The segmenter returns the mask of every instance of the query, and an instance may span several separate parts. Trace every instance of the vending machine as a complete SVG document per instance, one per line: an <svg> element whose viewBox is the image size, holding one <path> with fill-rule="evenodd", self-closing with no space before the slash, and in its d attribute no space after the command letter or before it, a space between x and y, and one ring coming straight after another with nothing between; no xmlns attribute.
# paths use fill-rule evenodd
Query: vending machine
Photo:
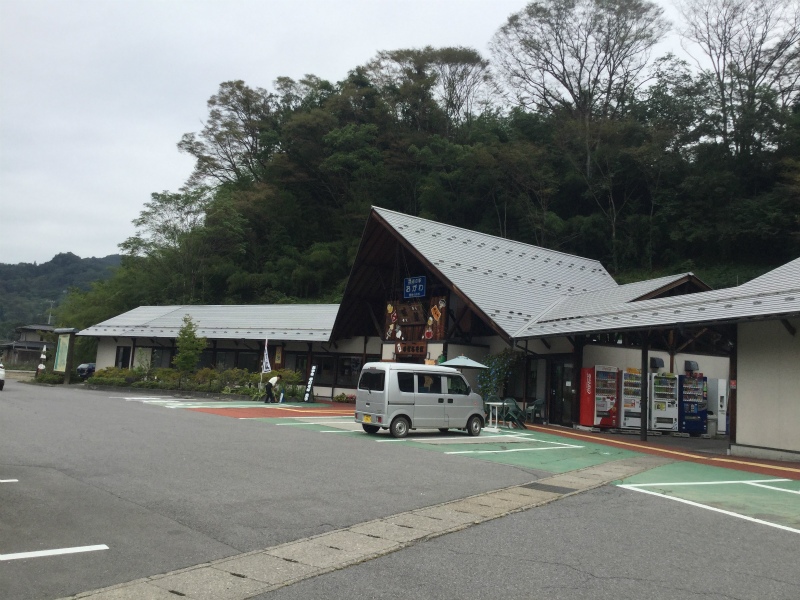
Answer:
<svg viewBox="0 0 800 600"><path fill-rule="evenodd" d="M708 405L708 411L714 414L717 418L717 433L723 435L728 434L728 426L727 422L728 416L728 380L712 378L707 380L708 386L708 393L707 397Z"/></svg>
<svg viewBox="0 0 800 600"><path fill-rule="evenodd" d="M678 397L679 431L692 434L702 434L707 433L707 379L700 374L692 374L679 376Z"/></svg>
<svg viewBox="0 0 800 600"><path fill-rule="evenodd" d="M626 429L639 429L641 426L641 386L642 378L640 369L628 368L625 371L620 373L621 406L620 419L620 427Z"/></svg>
<svg viewBox="0 0 800 600"><path fill-rule="evenodd" d="M653 373L650 377L650 407L649 415L650 429L657 430L663 430L678 431L678 377L670 372L661 374Z"/></svg>
<svg viewBox="0 0 800 600"><path fill-rule="evenodd" d="M580 415L579 421L581 425L593 427L618 427L618 368L611 366L596 365L598 366L581 369L581 392Z"/></svg>

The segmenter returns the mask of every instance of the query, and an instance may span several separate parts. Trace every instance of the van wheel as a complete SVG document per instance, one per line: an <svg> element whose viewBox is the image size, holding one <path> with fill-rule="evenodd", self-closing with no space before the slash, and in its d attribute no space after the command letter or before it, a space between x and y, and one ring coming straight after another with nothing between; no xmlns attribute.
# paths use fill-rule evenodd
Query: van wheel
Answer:
<svg viewBox="0 0 800 600"><path fill-rule="evenodd" d="M366 424L362 424L362 427L365 432L369 434L375 434L379 431L380 427L378 426Z"/></svg>
<svg viewBox="0 0 800 600"><path fill-rule="evenodd" d="M439 428L439 431L442 433L447 433L449 432L449 428Z"/></svg>
<svg viewBox="0 0 800 600"><path fill-rule="evenodd" d="M483 425L481 419L477 416L472 416L468 422L467 427L467 431L470 436L476 436L480 435Z"/></svg>
<svg viewBox="0 0 800 600"><path fill-rule="evenodd" d="M410 425L409 421L404 417L397 417L392 423L390 429L391 435L395 438L403 438L407 436L409 431Z"/></svg>

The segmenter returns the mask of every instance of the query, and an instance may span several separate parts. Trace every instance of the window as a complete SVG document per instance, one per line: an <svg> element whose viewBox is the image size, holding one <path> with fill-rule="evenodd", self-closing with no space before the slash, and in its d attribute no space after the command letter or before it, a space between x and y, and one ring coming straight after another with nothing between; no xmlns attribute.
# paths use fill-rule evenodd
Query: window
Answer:
<svg viewBox="0 0 800 600"><path fill-rule="evenodd" d="M418 393L442 394L441 380L441 376L437 375L433 375L417 374L418 382Z"/></svg>
<svg viewBox="0 0 800 600"><path fill-rule="evenodd" d="M467 384L461 376L450 375L445 378L447 378L448 394L468 395L468 389L469 389Z"/></svg>
<svg viewBox="0 0 800 600"><path fill-rule="evenodd" d="M234 368L235 362L235 351L217 351L216 358L216 370L229 370Z"/></svg>
<svg viewBox="0 0 800 600"><path fill-rule="evenodd" d="M315 381L315 385L331 386L334 385L335 373L335 356L315 356L313 365L316 365Z"/></svg>
<svg viewBox="0 0 800 600"><path fill-rule="evenodd" d="M399 372L397 373L399 389L401 392L414 393L414 374L407 372Z"/></svg>
<svg viewBox="0 0 800 600"><path fill-rule="evenodd" d="M363 371L358 385L358 389L374 391L383 391L385 383L385 372L376 370L366 370L368 371Z"/></svg>
<svg viewBox="0 0 800 600"><path fill-rule="evenodd" d="M238 368L247 370L251 373L255 373L260 371L259 358L259 354L256 352L240 352L238 358Z"/></svg>
<svg viewBox="0 0 800 600"><path fill-rule="evenodd" d="M118 346L116 349L115 365L117 368L124 369L130 368L131 346Z"/></svg>
<svg viewBox="0 0 800 600"><path fill-rule="evenodd" d="M351 357L343 356L339 358L338 365L337 386L344 387L351 387L356 384L361 367L362 361L361 357Z"/></svg>

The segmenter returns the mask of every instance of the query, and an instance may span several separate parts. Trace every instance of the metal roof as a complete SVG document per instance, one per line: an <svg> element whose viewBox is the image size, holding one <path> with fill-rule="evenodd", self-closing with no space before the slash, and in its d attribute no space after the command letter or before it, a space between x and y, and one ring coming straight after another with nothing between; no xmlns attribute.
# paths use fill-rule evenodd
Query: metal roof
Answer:
<svg viewBox="0 0 800 600"><path fill-rule="evenodd" d="M218 305L142 306L81 331L77 335L105 337L111 336L130 337L172 338L177 337L185 315L189 315L197 327L197 335L211 339L231 339L262 340L266 338L277 341L328 341L340 305L320 304L282 304L278 305Z"/></svg>
<svg viewBox="0 0 800 600"><path fill-rule="evenodd" d="M592 260L412 216L373 206L374 211L381 217L444 276L502 329L511 337L521 327L547 310L566 293L619 287L599 261Z"/></svg>
<svg viewBox="0 0 800 600"><path fill-rule="evenodd" d="M715 322L733 322L744 319L775 318L800 315L800 258L795 260L741 286L687 295L638 301L634 304L623 303L582 310L571 316L554 319L547 315L539 321L532 321L515 333L515 338L535 338L613 330L630 330L661 326L699 324Z"/></svg>
<svg viewBox="0 0 800 600"><path fill-rule="evenodd" d="M536 320L541 321L545 320L549 321L575 317L585 314L595 313L634 301L653 292L693 275L692 273L686 273L621 285L617 287L575 294L565 295L546 312L540 315Z"/></svg>

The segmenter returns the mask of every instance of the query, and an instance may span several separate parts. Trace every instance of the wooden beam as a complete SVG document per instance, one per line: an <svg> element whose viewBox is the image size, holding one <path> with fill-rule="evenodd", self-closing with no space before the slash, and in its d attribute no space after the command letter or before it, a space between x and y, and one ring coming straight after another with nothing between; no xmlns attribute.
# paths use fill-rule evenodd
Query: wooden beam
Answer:
<svg viewBox="0 0 800 600"><path fill-rule="evenodd" d="M682 352L685 348L698 339L708 331L708 328L704 328L693 336L686 342L681 346L676 349L676 353Z"/></svg>
<svg viewBox="0 0 800 600"><path fill-rule="evenodd" d="M781 319L780 321L793 338L796 334L796 330L790 323L787 319Z"/></svg>

